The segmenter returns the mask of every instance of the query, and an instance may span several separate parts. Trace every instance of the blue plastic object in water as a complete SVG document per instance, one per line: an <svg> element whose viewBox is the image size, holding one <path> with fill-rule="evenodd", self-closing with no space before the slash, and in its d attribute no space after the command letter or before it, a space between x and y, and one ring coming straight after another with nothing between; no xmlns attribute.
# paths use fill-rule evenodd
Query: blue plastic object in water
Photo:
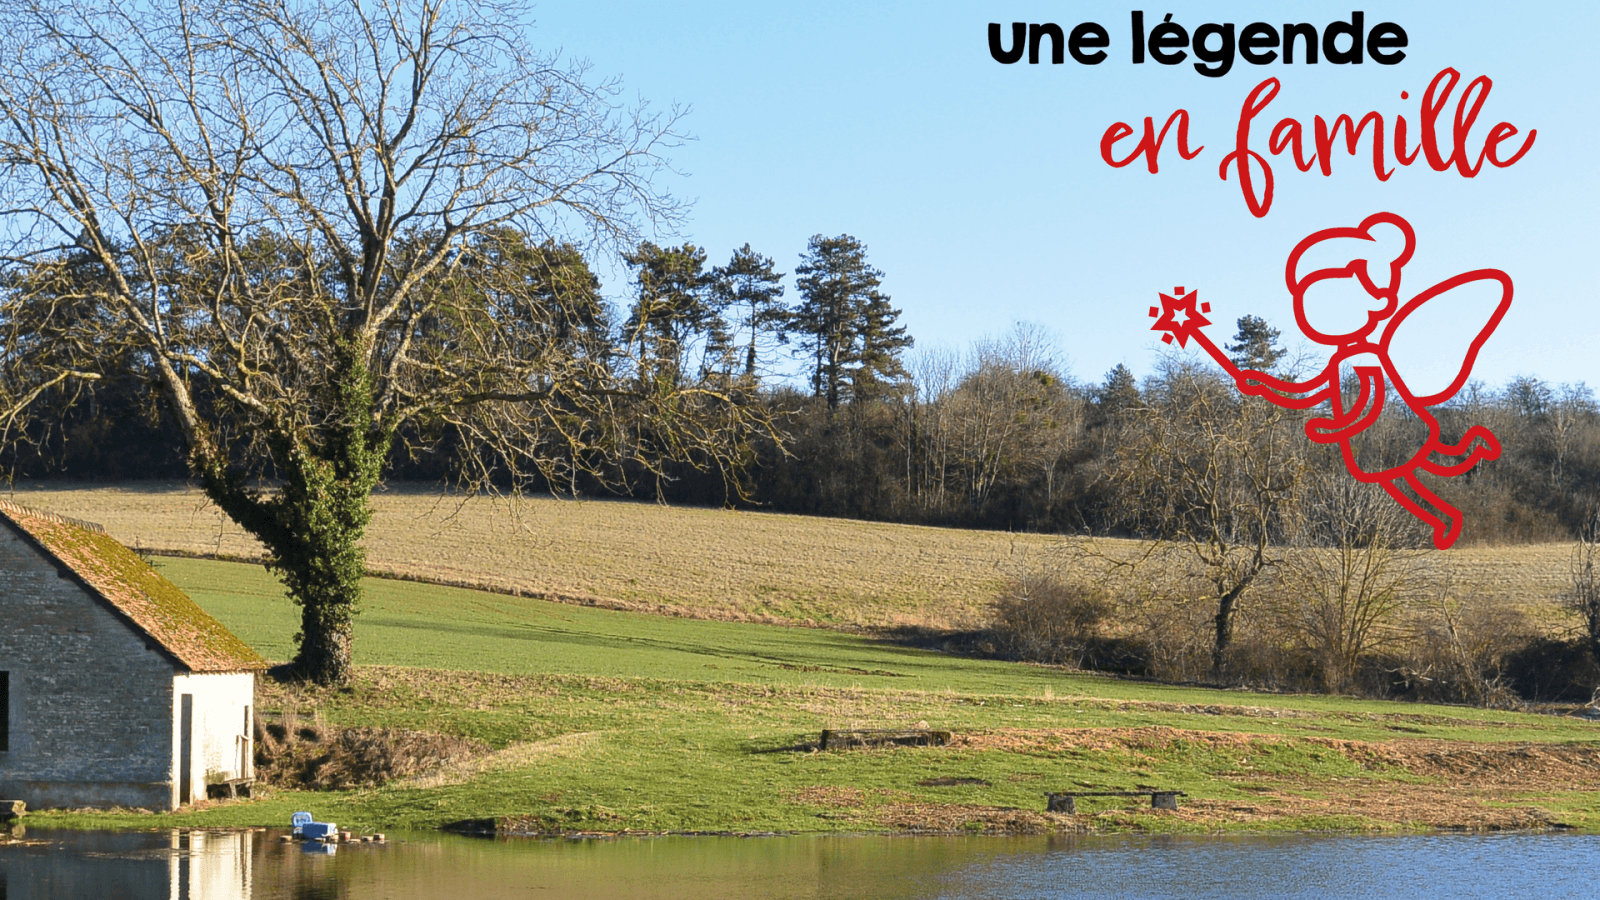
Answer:
<svg viewBox="0 0 1600 900"><path fill-rule="evenodd" d="M318 840L337 833L337 826L333 823L310 822L302 826L302 835L311 840Z"/></svg>
<svg viewBox="0 0 1600 900"><path fill-rule="evenodd" d="M303 828L314 821L312 814L302 811L293 814L291 818L291 823L293 827L293 833L298 835L303 833Z"/></svg>

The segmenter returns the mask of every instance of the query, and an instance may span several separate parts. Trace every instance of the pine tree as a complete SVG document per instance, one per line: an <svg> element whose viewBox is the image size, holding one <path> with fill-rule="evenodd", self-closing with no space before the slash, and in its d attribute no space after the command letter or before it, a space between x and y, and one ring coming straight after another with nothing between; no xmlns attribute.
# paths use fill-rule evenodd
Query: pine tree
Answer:
<svg viewBox="0 0 1600 900"><path fill-rule="evenodd" d="M858 364L851 372L851 394L853 400L862 400L880 391L886 384L903 381L908 377L901 361L901 353L914 344L905 326L896 325L900 312L889 305L889 297L874 293L868 300L861 314L859 343L857 356Z"/></svg>
<svg viewBox="0 0 1600 900"><path fill-rule="evenodd" d="M1125 410L1136 407L1142 402L1136 379L1131 370L1124 364L1120 363L1108 371L1102 383L1094 392L1094 400L1102 421L1111 420Z"/></svg>
<svg viewBox="0 0 1600 900"><path fill-rule="evenodd" d="M715 357L726 352L731 340L711 294L712 278L704 269L707 252L691 243L664 248L644 240L634 252L623 255L626 262L636 268L636 298L624 327L630 344L636 347L643 377L665 377L674 385L684 380L686 356L698 340L706 354L702 369L713 368Z"/></svg>
<svg viewBox="0 0 1600 900"><path fill-rule="evenodd" d="M773 259L756 253L747 243L734 253L728 264L713 270L712 276L717 304L721 310L737 309L739 318L736 328L741 335L748 335L745 350L744 375L749 378L755 375L761 334L775 334L777 343L785 343L786 337L782 330L788 320L789 310L781 301L784 291L781 281L783 274L775 272Z"/></svg>
<svg viewBox="0 0 1600 900"><path fill-rule="evenodd" d="M849 234L827 239L820 234L812 237L795 273L802 301L790 316L790 327L800 338L801 351L811 357L813 392L826 399L829 409L836 409L848 390L850 399L859 399L883 382L905 376L898 357L913 342L903 326L896 326L899 313L878 289L884 274L866 263L865 246Z"/></svg>
<svg viewBox="0 0 1600 900"><path fill-rule="evenodd" d="M1238 331L1234 338L1235 343L1226 345L1226 349L1232 354L1232 360L1243 369L1265 372L1270 372L1287 351L1275 344L1280 336L1280 330L1271 327L1265 319L1250 314L1237 319Z"/></svg>

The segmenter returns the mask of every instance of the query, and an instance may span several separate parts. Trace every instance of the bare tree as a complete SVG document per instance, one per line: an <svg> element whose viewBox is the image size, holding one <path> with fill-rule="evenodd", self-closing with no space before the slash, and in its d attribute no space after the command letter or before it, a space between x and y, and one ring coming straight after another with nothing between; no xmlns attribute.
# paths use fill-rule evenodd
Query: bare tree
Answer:
<svg viewBox="0 0 1600 900"><path fill-rule="evenodd" d="M1568 586L1563 598L1567 607L1579 615L1584 624L1586 642L1595 661L1600 662L1600 512L1594 512L1579 533L1570 568Z"/></svg>
<svg viewBox="0 0 1600 900"><path fill-rule="evenodd" d="M22 0L9 6L0 47L0 155L4 160L6 290L0 304L1 422L47 388L105 376L114 360L133 360L178 425L192 472L211 500L261 542L303 612L297 666L320 683L347 680L370 496L401 427L417 425L458 434L465 482L519 485L542 470L619 459L731 462L751 407L702 384L660 386L627 377L631 361L551 337L549 296L508 275L507 240L559 238L606 249L634 246L642 220L673 224L681 209L654 181L677 138L678 113L620 107L615 82L590 83L584 67L530 51L527 10L515 4L434 0L182 0L176 2Z"/></svg>
<svg viewBox="0 0 1600 900"><path fill-rule="evenodd" d="M1275 579L1277 610L1290 631L1316 662L1324 691L1341 692L1352 689L1361 656L1402 639L1399 618L1409 600L1424 593L1428 574L1412 517L1374 486L1350 479L1341 471L1321 470L1302 479L1300 541L1287 553Z"/></svg>
<svg viewBox="0 0 1600 900"><path fill-rule="evenodd" d="M1141 404L1122 415L1105 464L1118 519L1130 529L1187 547L1209 589L1215 607L1212 664L1214 676L1224 674L1238 607L1259 579L1282 563L1281 543L1303 466L1294 422L1284 410L1240 396L1212 371L1171 355L1163 359L1161 371L1145 385Z"/></svg>
<svg viewBox="0 0 1600 900"><path fill-rule="evenodd" d="M1002 337L974 341L965 369L953 385L939 395L937 420L943 428L950 459L944 471L959 474L967 501L975 508L984 508L1000 483L1029 481L1036 471L1044 478L1047 496L1053 501L1055 468L1081 437L1081 398L1071 390L1069 381L1055 355L1049 334L1036 324L1020 322Z"/></svg>
<svg viewBox="0 0 1600 900"><path fill-rule="evenodd" d="M929 348L919 348L911 358L911 379L906 398L902 445L904 456L908 491L916 504L924 512L944 513L949 501L947 478L953 464L952 437L953 429L946 400L954 389L959 376L960 355L951 348L936 346Z"/></svg>

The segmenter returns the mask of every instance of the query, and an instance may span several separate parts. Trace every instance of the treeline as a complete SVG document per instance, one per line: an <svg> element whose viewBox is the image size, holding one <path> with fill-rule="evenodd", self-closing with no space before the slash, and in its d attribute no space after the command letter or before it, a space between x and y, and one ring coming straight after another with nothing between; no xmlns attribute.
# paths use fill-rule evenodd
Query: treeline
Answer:
<svg viewBox="0 0 1600 900"><path fill-rule="evenodd" d="M1248 449L1274 461L1275 491L1262 492L1272 504L1273 540L1288 540L1289 524L1318 516L1311 485L1352 481L1334 448L1312 445L1303 434L1303 419L1239 393L1218 368L1181 357L1166 358L1142 383L1123 365L1088 383L1074 380L1045 331L1020 324L1004 335L978 340L965 352L921 351L910 361L900 388L834 409L803 393L777 394L771 401L796 411L787 419L788 454L767 453L751 473L753 497L770 508L791 512L959 527L1151 537L1171 531L1183 473L1211 469L1240 476L1261 469ZM1497 388L1473 382L1450 404L1436 411L1448 441L1481 424L1500 436L1504 455L1454 479L1423 477L1432 489L1464 514L1466 544L1566 540L1600 509L1600 408L1587 385L1552 385L1533 377L1519 377ZM1422 446L1421 424L1399 403L1391 403L1361 441L1400 462ZM1268 371L1284 362L1276 331L1248 317L1230 346L1241 364ZM714 504L720 497L687 483L672 487L669 499ZM1220 479L1215 489L1235 500L1254 489ZM1376 485L1351 487L1384 496ZM1414 538L1429 537L1418 522Z"/></svg>
<svg viewBox="0 0 1600 900"><path fill-rule="evenodd" d="M1075 380L1047 331L1025 323L957 350L916 350L859 239L813 236L793 272L796 297L788 298L775 261L745 245L721 265L711 265L704 247L641 243L625 259L634 272L626 309L612 308L582 254L570 246L506 232L469 277L478 289L528 293L549 313L536 338L563 346L562 356L614 361L645 382L722 384L742 402L766 404L779 424L780 440L758 440L738 472L679 465L662 472L624 471L598 476L584 465L556 468L534 487L589 496L619 490L678 503L745 506L797 513L976 528L1153 536L1172 530L1174 477L1191 458L1228 468L1251 465L1240 442L1273 450L1284 485L1272 501L1273 539L1315 511L1305 486L1343 471L1337 455L1309 446L1295 421L1258 399L1242 397L1217 369L1170 357L1142 382L1122 365L1094 380ZM1495 388L1475 382L1437 413L1448 431L1484 424L1501 437L1505 455L1456 478L1430 481L1437 493L1466 514L1465 543L1565 540L1591 518L1600 500L1600 412L1590 388L1520 377ZM131 357L123 377L58 389L2 464L17 477L98 480L181 479L188 475L172 423L161 420L148 376ZM395 443L388 478L448 482L475 448L448 427L416 426ZM1247 316L1229 347L1243 365L1278 372L1287 367L1276 331ZM1404 455L1418 423L1391 403L1363 440Z"/></svg>

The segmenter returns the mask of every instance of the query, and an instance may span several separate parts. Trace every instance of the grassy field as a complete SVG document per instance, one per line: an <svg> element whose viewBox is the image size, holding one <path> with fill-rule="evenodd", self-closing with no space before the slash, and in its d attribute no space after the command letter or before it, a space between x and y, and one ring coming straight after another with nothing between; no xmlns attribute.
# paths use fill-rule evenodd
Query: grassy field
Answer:
<svg viewBox="0 0 1600 900"><path fill-rule="evenodd" d="M374 496L375 513L366 541L372 572L589 604L728 620L884 627L912 624L938 628L967 628L981 623L987 605L1006 578L1033 566L1055 564L1068 541L1052 536L934 528L764 513L678 508L618 500L565 501L534 497L514 503L486 498L450 499L431 489L393 488ZM193 490L180 485L137 484L109 487L19 485L16 501L104 524L112 535L134 547L236 558L258 558L261 548ZM1432 565L1451 580L1458 594L1480 593L1529 610L1548 611L1565 582L1571 548L1554 544L1430 551ZM1099 541L1109 555L1136 553L1137 542Z"/></svg>
<svg viewBox="0 0 1600 900"><path fill-rule="evenodd" d="M1305 696L1264 695L1129 682L1019 664L948 657L833 630L664 617L397 581L370 580L356 645L359 679L349 690L319 690L264 683L257 704L267 718L291 708L301 721L408 728L479 738L493 748L489 755L378 789L322 793L282 792L268 799L218 804L176 815L44 813L39 825L282 825L297 808L356 829L435 827L472 819L524 831L699 832L1147 830L1156 831L1573 827L1600 831L1600 724L1574 718ZM296 610L259 566L166 558L160 568L267 657L285 658ZM956 739L947 747L820 751L814 745L822 727L913 727L950 729ZM1126 799L1085 800L1077 817L1043 813L1045 791L1147 788L1187 791L1178 812L1152 811Z"/></svg>

